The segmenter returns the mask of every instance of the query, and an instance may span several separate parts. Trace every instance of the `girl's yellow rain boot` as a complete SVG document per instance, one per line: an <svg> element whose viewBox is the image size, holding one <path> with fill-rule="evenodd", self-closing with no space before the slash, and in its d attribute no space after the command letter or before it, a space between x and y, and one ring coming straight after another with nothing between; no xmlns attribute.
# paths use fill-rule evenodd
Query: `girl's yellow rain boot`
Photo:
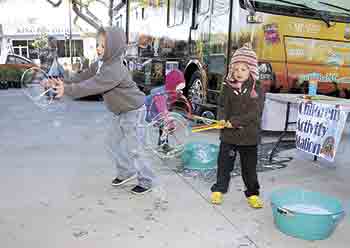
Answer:
<svg viewBox="0 0 350 248"><path fill-rule="evenodd" d="M251 196L247 198L248 200L248 204L253 208L258 209L263 207L263 203L259 196L255 195L254 195L252 196Z"/></svg>
<svg viewBox="0 0 350 248"><path fill-rule="evenodd" d="M211 197L211 202L212 204L216 204L218 205L222 203L223 199L222 193L220 192L212 192Z"/></svg>

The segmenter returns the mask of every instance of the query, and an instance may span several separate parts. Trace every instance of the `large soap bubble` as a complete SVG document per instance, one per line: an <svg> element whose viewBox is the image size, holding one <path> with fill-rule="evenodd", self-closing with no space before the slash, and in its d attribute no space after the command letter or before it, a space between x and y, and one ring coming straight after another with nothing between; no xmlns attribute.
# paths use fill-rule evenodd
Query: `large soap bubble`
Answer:
<svg viewBox="0 0 350 248"><path fill-rule="evenodd" d="M181 114L174 112L169 112L165 114L160 114L151 122L146 126L145 137L145 142L146 148L152 151L162 159L167 159L176 157L181 154L184 150L185 145L191 131L188 122Z"/></svg>
<svg viewBox="0 0 350 248"><path fill-rule="evenodd" d="M62 100L56 98L57 94L54 87L49 87L44 83L50 78L44 71L37 67L33 67L28 69L22 74L21 81L21 87L24 94L36 105L42 109L48 110L52 110L63 109L64 105Z"/></svg>

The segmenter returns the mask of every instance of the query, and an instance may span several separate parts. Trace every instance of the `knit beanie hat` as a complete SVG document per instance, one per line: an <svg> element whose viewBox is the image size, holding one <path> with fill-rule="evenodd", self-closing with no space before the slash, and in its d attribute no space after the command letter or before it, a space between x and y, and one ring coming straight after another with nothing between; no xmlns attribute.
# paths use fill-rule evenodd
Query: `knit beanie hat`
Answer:
<svg viewBox="0 0 350 248"><path fill-rule="evenodd" d="M227 75L227 80L233 82L235 81L234 76L234 65L237 63L243 63L247 65L249 69L250 73L251 76L254 82L253 83L253 87L251 93L252 98L257 96L256 90L255 92L256 81L258 78L259 73L258 72L258 64L257 57L256 53L252 50L252 47L250 43L245 43L242 47L236 50L233 54L230 62L228 76Z"/></svg>

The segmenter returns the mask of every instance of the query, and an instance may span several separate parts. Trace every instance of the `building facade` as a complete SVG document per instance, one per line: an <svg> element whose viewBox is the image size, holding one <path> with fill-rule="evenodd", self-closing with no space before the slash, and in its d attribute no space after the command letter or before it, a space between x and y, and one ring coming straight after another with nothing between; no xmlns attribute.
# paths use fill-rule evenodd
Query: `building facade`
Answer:
<svg viewBox="0 0 350 248"><path fill-rule="evenodd" d="M0 3L0 45L1 49L0 53L11 52L30 59L37 63L38 59L38 51L33 46L33 42L44 34L48 36L54 36L58 41L58 56L61 63L70 63L70 57L73 56L73 62L82 57L87 58L91 61L96 57L95 50L96 45L95 34L96 30L83 21L80 20L76 21L76 16L73 11L69 9L70 6L66 0L59 7L54 8L49 4L44 1L33 0L31 1L11 0ZM72 42L70 42L70 31L72 34ZM72 24L72 31L70 28L70 21ZM17 8L20 4L21 8Z"/></svg>

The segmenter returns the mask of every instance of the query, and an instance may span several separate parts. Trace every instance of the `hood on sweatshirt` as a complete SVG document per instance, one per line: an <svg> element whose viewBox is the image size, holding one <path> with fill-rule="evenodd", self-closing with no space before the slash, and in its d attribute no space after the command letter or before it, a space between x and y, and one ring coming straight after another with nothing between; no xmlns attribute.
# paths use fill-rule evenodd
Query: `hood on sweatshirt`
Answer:
<svg viewBox="0 0 350 248"><path fill-rule="evenodd" d="M176 99L178 89L179 90L181 90L185 88L185 80L184 75L180 70L176 69L174 69L166 75L165 84L165 89L168 95L170 96L172 101Z"/></svg>
<svg viewBox="0 0 350 248"><path fill-rule="evenodd" d="M140 108L143 104L145 95L140 90L136 84L132 79L130 73L126 67L121 61L121 57L126 49L125 34L122 29L114 27L108 27L99 30L99 33L105 34L104 54L101 60L91 65L89 73L90 77L83 80L78 80L79 83L67 84L65 86L65 92L75 98L79 98L91 95L102 94L106 105L109 110L114 113L117 114L123 113Z"/></svg>
<svg viewBox="0 0 350 248"><path fill-rule="evenodd" d="M99 29L98 34L98 35L103 34L105 35L105 44L104 53L102 59L103 62L110 62L116 59L120 59L120 58L124 53L126 50L126 39L124 31L122 29L115 27L104 27Z"/></svg>

